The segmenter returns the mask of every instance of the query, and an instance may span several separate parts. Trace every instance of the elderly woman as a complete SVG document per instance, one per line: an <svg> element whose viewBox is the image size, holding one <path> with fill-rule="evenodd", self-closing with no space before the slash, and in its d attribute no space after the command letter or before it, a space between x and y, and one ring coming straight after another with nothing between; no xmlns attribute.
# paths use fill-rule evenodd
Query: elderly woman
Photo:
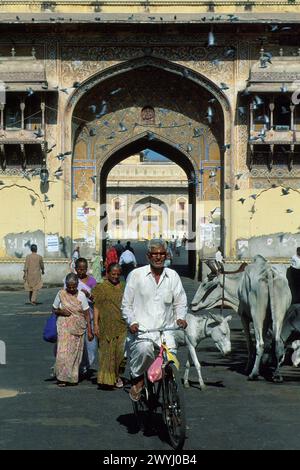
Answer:
<svg viewBox="0 0 300 470"><path fill-rule="evenodd" d="M122 366L124 362L124 349L127 332L126 324L121 315L121 304L124 288L123 284L120 282L121 270L120 264L116 264L109 265L106 279L93 290L94 300L94 330L95 334L99 339L99 368L97 378L97 382L100 387L114 387L121 388L123 383L120 377Z"/></svg>
<svg viewBox="0 0 300 470"><path fill-rule="evenodd" d="M82 359L84 344L84 334L87 327L89 342L94 338L91 329L89 307L87 299L84 293L78 290L78 278L76 274L70 272L65 279L66 288L59 291L53 303L53 312L58 316L57 321L57 331L58 335L56 360L55 367L55 372L58 382L58 386L74 385L78 384L79 368Z"/></svg>

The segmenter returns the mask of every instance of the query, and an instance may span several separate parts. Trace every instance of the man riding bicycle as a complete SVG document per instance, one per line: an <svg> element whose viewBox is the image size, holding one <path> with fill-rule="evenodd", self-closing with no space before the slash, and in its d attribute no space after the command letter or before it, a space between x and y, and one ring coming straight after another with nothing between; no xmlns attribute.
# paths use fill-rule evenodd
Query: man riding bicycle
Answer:
<svg viewBox="0 0 300 470"><path fill-rule="evenodd" d="M164 267L166 256L166 244L162 239L149 241L147 256L150 264L132 271L127 281L122 303L122 315L128 325L130 333L130 365L132 380L132 386L129 394L133 401L139 401L144 384L143 374L149 367L156 357L152 340L160 347L160 332L143 333L134 335L140 330L172 328L178 326L186 329L187 298L179 276L174 270ZM171 352L176 353L176 345L173 331L166 331L164 335L167 346Z"/></svg>

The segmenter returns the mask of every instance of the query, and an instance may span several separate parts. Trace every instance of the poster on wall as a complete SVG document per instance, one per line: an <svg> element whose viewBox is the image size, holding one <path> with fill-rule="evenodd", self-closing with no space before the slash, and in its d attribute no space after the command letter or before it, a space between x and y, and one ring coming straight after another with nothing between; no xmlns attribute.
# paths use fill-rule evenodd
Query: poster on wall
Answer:
<svg viewBox="0 0 300 470"><path fill-rule="evenodd" d="M53 237L52 235L46 237L46 241L47 251L50 252L58 252L59 250L59 241L58 236L54 235Z"/></svg>

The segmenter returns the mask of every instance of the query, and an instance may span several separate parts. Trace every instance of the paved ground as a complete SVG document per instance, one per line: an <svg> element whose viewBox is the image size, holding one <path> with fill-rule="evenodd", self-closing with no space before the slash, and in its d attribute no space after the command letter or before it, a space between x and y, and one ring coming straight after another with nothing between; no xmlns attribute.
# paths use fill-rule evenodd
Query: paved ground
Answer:
<svg viewBox="0 0 300 470"><path fill-rule="evenodd" d="M30 305L25 305L26 297L24 292L0 293L0 339L5 341L7 346L7 366L0 366L0 449L87 449L126 450L141 449L165 450L170 448L162 436L154 435L146 436L134 429L131 405L128 395L128 388L111 392L99 391L93 381L82 381L78 387L59 389L50 378L50 367L53 363L52 346L42 341L42 332L44 323L57 289L45 289L40 294L41 305L34 308ZM202 361L204 379L207 385L206 391L202 392L196 386L196 372L192 370L192 387L185 391L188 437L185 449L300 449L298 433L300 416L300 371L287 366L283 368L285 381L281 386L261 380L257 382L248 382L242 372L245 359L245 347L239 320L235 317L232 323L232 355L223 359L210 340L204 341L198 354ZM183 279L190 300L198 286L194 281ZM186 350L181 350L179 358L184 359Z"/></svg>

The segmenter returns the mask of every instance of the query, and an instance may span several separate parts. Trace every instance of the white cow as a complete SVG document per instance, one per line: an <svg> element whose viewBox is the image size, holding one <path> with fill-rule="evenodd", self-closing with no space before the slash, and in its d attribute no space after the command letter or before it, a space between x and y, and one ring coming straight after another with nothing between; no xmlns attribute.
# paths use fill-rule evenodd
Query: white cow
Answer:
<svg viewBox="0 0 300 470"><path fill-rule="evenodd" d="M189 387L188 379L191 361L195 365L198 375L200 389L203 390L205 386L201 373L201 367L196 354L196 349L201 341L210 336L219 350L224 355L228 354L231 350L230 333L230 329L228 323L232 317L230 316L224 317L208 312L202 315L187 314L186 319L188 325L185 330L178 330L175 332L176 342L179 347L185 345L188 347L189 353L185 368L184 381L184 386Z"/></svg>
<svg viewBox="0 0 300 470"><path fill-rule="evenodd" d="M260 362L262 341L262 337L267 329L267 325L273 320L273 335L277 346L277 350L276 354L278 358L276 369L274 376L275 381L280 380L278 369L283 348L279 341L282 324L285 313L291 302L291 295L286 276L286 268L282 266L282 272L277 268L268 265L267 261L262 256L258 255L254 259L254 264L249 266L245 271L231 273L227 273L224 278L223 273L217 273L213 279L206 278L200 285L196 293L192 302L192 310L195 311L216 307L222 305L232 308L240 313L246 336L247 345L249 354L247 368L248 372L250 368L251 355L254 351L250 335L249 327L249 323L253 321L256 339L261 344L256 351L259 355L258 362ZM238 291L240 285L245 285L239 297ZM250 379L257 376L257 369L255 366L254 375L250 374ZM264 326L264 331L261 333L261 322ZM263 278L260 286L259 276ZM251 274L252 282L250 282L249 271ZM256 307L257 306L259 313L255 313ZM241 299L243 293L242 305L240 305ZM257 315L260 317L256 320ZM256 288L252 287L256 284Z"/></svg>
<svg viewBox="0 0 300 470"><path fill-rule="evenodd" d="M258 255L254 257L254 263L246 267L238 289L239 307L238 312L241 318L246 338L248 353L248 361L247 370L250 371L250 365L254 352L256 353L254 365L249 376L249 380L255 380L259 374L259 369L264 350L264 339L271 324L275 344L276 366L273 376L273 381L278 382L282 381L279 371L279 367L284 357L284 346L281 337L282 325L287 311L291 303L291 294L286 276L273 266L269 265L264 257ZM250 333L250 322L253 322L255 335L256 349L253 345Z"/></svg>

